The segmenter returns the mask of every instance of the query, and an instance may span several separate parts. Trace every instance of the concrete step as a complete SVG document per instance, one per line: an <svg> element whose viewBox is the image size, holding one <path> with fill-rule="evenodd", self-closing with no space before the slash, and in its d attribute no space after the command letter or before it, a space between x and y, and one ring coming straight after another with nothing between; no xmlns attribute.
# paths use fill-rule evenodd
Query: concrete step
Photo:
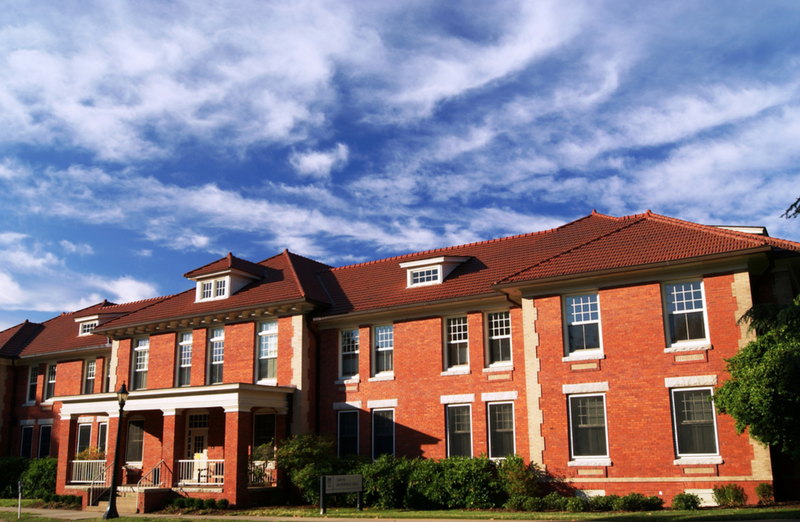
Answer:
<svg viewBox="0 0 800 522"><path fill-rule="evenodd" d="M135 497L118 497L116 504L117 512L120 514L136 514L136 501ZM108 507L108 501L101 501L95 506L87 506L86 511L89 512L97 512L104 513Z"/></svg>

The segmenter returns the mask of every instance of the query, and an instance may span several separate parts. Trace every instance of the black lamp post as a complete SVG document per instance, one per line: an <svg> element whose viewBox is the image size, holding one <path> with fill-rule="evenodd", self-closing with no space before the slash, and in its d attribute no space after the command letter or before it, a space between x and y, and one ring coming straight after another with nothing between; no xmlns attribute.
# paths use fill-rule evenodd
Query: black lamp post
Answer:
<svg viewBox="0 0 800 522"><path fill-rule="evenodd" d="M103 520L111 519L119 517L116 507L117 481L117 475L119 467L120 443L120 437L122 421L123 409L129 395L124 381L120 388L116 393L119 404L119 419L117 429L117 434L114 457L110 490L110 494L108 507L103 516Z"/></svg>

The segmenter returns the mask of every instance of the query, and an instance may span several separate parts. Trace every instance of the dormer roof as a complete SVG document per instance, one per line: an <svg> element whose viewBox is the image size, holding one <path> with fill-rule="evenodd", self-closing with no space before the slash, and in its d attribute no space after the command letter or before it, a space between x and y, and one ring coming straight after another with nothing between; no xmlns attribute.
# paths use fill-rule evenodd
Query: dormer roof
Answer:
<svg viewBox="0 0 800 522"><path fill-rule="evenodd" d="M196 269L185 273L184 277L191 280L197 280L237 271L245 274L249 274L252 278L257 279L264 277L265 273L264 266L233 256L230 252L227 256Z"/></svg>

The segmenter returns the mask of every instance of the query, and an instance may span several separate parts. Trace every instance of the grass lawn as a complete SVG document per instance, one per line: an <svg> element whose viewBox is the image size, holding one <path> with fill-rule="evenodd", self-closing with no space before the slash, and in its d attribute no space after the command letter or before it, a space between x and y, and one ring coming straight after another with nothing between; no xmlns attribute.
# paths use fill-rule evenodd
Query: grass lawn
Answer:
<svg viewBox="0 0 800 522"><path fill-rule="evenodd" d="M15 499L4 499L0 498L0 507L18 507L18 499L14 498ZM22 507L27 507L31 504L40 501L35 499L22 499Z"/></svg>

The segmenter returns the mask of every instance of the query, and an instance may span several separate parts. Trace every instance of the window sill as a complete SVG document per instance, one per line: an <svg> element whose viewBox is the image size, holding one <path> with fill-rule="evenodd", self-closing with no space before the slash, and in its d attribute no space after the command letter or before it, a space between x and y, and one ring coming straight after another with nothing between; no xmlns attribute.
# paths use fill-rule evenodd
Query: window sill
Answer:
<svg viewBox="0 0 800 522"><path fill-rule="evenodd" d="M454 367L441 372L440 376L463 375L467 375L471 373L469 367Z"/></svg>
<svg viewBox="0 0 800 522"><path fill-rule="evenodd" d="M375 376L368 379L368 382L374 382L391 381L395 380L395 377L393 373L389 374L379 374Z"/></svg>
<svg viewBox="0 0 800 522"><path fill-rule="evenodd" d="M268 379L263 379L256 382L256 384L266 386L277 386L277 378L270 378Z"/></svg>
<svg viewBox="0 0 800 522"><path fill-rule="evenodd" d="M611 460L607 458L598 458L596 459L583 459L573 460L568 463L568 467L605 467L612 466Z"/></svg>
<svg viewBox="0 0 800 522"><path fill-rule="evenodd" d="M673 461L673 464L677 466L696 465L706 465L723 464L723 459L718 456L712 456L708 457L681 457Z"/></svg>
<svg viewBox="0 0 800 522"><path fill-rule="evenodd" d="M492 366L487 368L483 368L482 371L483 373L500 372L513 371L514 369L513 365L508 364L506 365L502 365Z"/></svg>
<svg viewBox="0 0 800 522"><path fill-rule="evenodd" d="M26 402L21 405L24 407L31 407L36 405L36 402L34 401L32 402Z"/></svg>
<svg viewBox="0 0 800 522"><path fill-rule="evenodd" d="M664 348L664 353L676 353L680 352L701 351L709 350L713 349L712 344L705 342L699 343L694 343L680 344Z"/></svg>
<svg viewBox="0 0 800 522"><path fill-rule="evenodd" d="M562 362L572 362L594 360L600 360L605 359L604 353L600 352L593 351L588 353L574 353L568 356L562 358Z"/></svg>
<svg viewBox="0 0 800 522"><path fill-rule="evenodd" d="M340 385L343 384L347 385L348 384L356 384L360 383L360 377L357 375L347 378L343 378L336 380L334 384Z"/></svg>

